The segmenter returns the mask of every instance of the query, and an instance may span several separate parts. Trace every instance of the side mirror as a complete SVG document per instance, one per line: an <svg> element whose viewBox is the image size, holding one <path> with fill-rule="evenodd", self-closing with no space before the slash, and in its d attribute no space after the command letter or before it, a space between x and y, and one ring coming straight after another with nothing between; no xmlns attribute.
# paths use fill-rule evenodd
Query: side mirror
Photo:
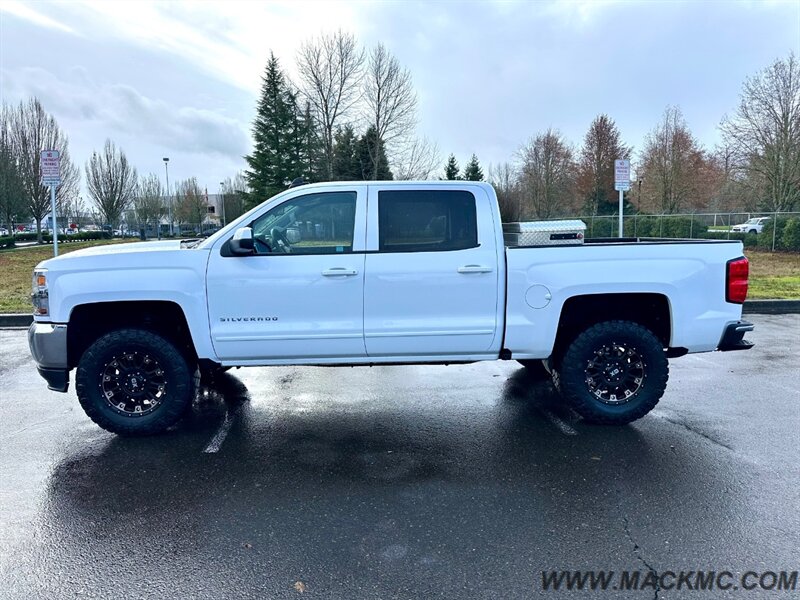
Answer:
<svg viewBox="0 0 800 600"><path fill-rule="evenodd" d="M252 228L248 227L243 227L238 229L237 229L233 237L230 241L230 250L235 255L252 255L254 252L254 245Z"/></svg>

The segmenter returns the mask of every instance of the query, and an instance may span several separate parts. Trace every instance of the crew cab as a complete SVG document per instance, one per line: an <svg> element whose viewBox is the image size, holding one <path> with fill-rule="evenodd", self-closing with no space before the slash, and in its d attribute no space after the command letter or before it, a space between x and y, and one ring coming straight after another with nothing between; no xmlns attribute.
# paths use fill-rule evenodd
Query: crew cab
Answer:
<svg viewBox="0 0 800 600"><path fill-rule="evenodd" d="M73 368L78 399L88 415L101 427L120 434L152 434L175 424L190 407L199 376L209 377L232 366L304 365L445 364L492 360L517 360L537 376L550 376L566 402L586 420L610 424L625 424L646 415L663 396L668 376L668 359L688 353L747 349L752 345L742 337L754 327L740 318L747 290L748 264L738 240L587 239L575 234L567 245L506 246L496 194L488 183L460 182L343 182L303 185L281 192L204 240L140 242L89 248L44 261L33 272L34 321L28 334L31 351L49 389L66 392Z"/></svg>

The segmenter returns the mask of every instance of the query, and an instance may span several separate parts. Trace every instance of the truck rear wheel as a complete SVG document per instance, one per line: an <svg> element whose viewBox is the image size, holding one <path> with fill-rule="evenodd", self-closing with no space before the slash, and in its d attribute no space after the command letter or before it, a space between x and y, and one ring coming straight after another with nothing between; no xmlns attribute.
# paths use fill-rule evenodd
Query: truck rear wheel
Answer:
<svg viewBox="0 0 800 600"><path fill-rule="evenodd" d="M113 433L124 435L149 435L161 432L180 420L191 404L194 393L195 378L184 357L171 342L153 332L137 329L121 329L104 335L95 341L81 357L76 374L76 390L81 405L88 416L99 426Z"/></svg>
<svg viewBox="0 0 800 600"><path fill-rule="evenodd" d="M625 321L609 321L594 325L577 336L567 349L553 378L556 386L568 404L581 416L589 422L620 425L629 423L642 417L654 408L664 393L668 377L668 362L661 341L648 329L636 323Z"/></svg>

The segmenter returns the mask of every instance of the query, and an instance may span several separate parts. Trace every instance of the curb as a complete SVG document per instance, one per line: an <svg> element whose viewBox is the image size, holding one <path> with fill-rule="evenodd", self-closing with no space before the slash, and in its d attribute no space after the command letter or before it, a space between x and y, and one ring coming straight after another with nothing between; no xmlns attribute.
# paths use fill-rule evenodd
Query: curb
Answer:
<svg viewBox="0 0 800 600"><path fill-rule="evenodd" d="M800 300L753 300L751 301L746 301L743 307L743 314L795 314L800 313Z"/></svg>
<svg viewBox="0 0 800 600"><path fill-rule="evenodd" d="M28 328L33 321L33 314L22 313L24 314L0 314L0 328Z"/></svg>
<svg viewBox="0 0 800 600"><path fill-rule="evenodd" d="M796 314L800 313L800 300L752 300L744 302L743 311L744 314ZM0 314L0 328L28 328L33 321L33 316L30 314Z"/></svg>

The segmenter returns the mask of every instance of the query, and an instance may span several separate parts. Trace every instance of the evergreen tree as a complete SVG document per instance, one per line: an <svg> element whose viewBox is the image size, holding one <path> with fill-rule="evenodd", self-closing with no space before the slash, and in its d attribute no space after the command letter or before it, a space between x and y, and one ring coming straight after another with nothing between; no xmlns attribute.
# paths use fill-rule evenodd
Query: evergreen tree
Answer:
<svg viewBox="0 0 800 600"><path fill-rule="evenodd" d="M249 167L245 174L250 190L251 204L258 204L283 189L302 171L301 162L301 152L303 136L302 126L298 114L296 98L289 88L285 75L280 67L278 59L271 53L262 81L261 93L252 130L254 141L253 153L245 157Z"/></svg>
<svg viewBox="0 0 800 600"><path fill-rule="evenodd" d="M27 222L27 209L25 203L25 195L23 177L17 160L7 139L6 133L4 130L0 135L0 224L6 224L10 232L15 222Z"/></svg>
<svg viewBox="0 0 800 600"><path fill-rule="evenodd" d="M455 157L452 153L449 157L445 167L445 180L456 180L460 179L459 172L459 167Z"/></svg>
<svg viewBox="0 0 800 600"><path fill-rule="evenodd" d="M343 128L338 129L334 138L333 161L332 167L334 180L362 180L362 173L359 159L357 155L358 145L358 140L352 127L348 125Z"/></svg>
<svg viewBox="0 0 800 600"><path fill-rule="evenodd" d="M290 173L289 183L297 177L301 177L307 182L323 181L324 176L321 170L321 155L322 151L317 134L315 123L312 117L308 103L302 112L298 109L296 93L288 92L288 104L291 116L286 131L288 143L286 162L287 168Z"/></svg>
<svg viewBox="0 0 800 600"><path fill-rule="evenodd" d="M328 175L325 168L325 152L323 143L315 120L312 113L310 103L306 102L305 110L302 117L304 136L303 159L305 166L305 171L304 178L310 182L316 182L328 180Z"/></svg>
<svg viewBox="0 0 800 600"><path fill-rule="evenodd" d="M464 169L463 179L470 181L483 181L484 175L479 163L477 156L473 154L470 160L467 164Z"/></svg>
<svg viewBox="0 0 800 600"><path fill-rule="evenodd" d="M356 155L359 161L361 173L361 179L366 180L392 180L393 176L388 165L388 161L385 150L385 143L378 137L377 132L374 126L370 126L364 135L359 139L357 147Z"/></svg>

